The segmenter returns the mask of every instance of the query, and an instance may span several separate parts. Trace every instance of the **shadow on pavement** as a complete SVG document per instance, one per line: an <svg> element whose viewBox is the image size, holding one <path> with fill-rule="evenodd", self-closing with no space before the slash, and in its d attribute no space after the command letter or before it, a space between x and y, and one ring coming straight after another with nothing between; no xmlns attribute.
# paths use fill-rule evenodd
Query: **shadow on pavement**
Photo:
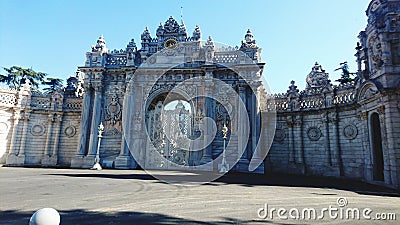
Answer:
<svg viewBox="0 0 400 225"><path fill-rule="evenodd" d="M320 177L299 175L279 174L254 174L244 173L230 172L216 180L206 184L205 185L219 186L229 184L237 184L245 187L262 186L277 186L298 187L327 188L350 191L353 192L366 195L384 196L395 197L400 197L400 191L386 187L362 182L356 180L327 177ZM148 174L118 174L117 170L114 174L104 174L98 173L84 174L86 173L79 174L69 173L61 174L63 173L47 174L45 175L74 177L93 178L122 179L151 180L158 183L165 183ZM171 180L175 177L179 180L190 180L194 175L180 175L178 173L174 174L157 175L166 180ZM190 172L195 174L197 172Z"/></svg>
<svg viewBox="0 0 400 225"><path fill-rule="evenodd" d="M61 218L60 225L94 225L98 224L105 225L119 225L142 224L200 224L204 225L219 224L253 224L256 222L261 222L265 224L273 223L266 220L257 221L257 220L246 221L223 217L218 221L208 222L204 222L193 220L189 220L181 218L168 216L168 215L153 213L131 212L109 212L105 213L101 212L94 212L83 210L73 210L69 211L59 211ZM1 211L0 218L0 224L9 225L27 225L31 216L34 212L10 211ZM291 224L289 223L278 223L274 222L274 224Z"/></svg>

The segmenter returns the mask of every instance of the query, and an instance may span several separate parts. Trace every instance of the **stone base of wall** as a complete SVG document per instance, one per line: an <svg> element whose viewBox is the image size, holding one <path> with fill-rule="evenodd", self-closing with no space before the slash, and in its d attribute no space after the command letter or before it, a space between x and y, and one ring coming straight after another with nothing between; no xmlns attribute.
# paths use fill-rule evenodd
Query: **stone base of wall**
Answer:
<svg viewBox="0 0 400 225"><path fill-rule="evenodd" d="M57 158L56 156L47 156L47 155L43 157L41 161L41 165L45 167L56 166L57 164L58 159Z"/></svg>
<svg viewBox="0 0 400 225"><path fill-rule="evenodd" d="M18 155L18 156L13 154L9 154L7 157L6 161L6 165L9 166L23 166L25 162L25 155Z"/></svg>
<svg viewBox="0 0 400 225"><path fill-rule="evenodd" d="M92 168L95 163L95 156L76 156L72 158L71 163L71 168Z"/></svg>
<svg viewBox="0 0 400 225"><path fill-rule="evenodd" d="M137 168L137 164L136 162L132 157L128 156L119 156L115 158L114 165L116 169L133 169Z"/></svg>
<svg viewBox="0 0 400 225"><path fill-rule="evenodd" d="M251 163L247 160L245 160L241 159L233 168L233 169L231 170L240 172L251 173L264 174L264 167L265 165L263 161L254 171L249 171L249 163Z"/></svg>

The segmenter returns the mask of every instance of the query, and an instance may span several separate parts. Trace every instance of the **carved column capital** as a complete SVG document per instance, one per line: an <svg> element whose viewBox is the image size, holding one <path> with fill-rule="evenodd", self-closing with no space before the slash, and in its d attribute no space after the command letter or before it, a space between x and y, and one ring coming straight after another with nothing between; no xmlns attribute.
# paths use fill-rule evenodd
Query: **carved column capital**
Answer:
<svg viewBox="0 0 400 225"><path fill-rule="evenodd" d="M294 121L294 126L298 127L301 126L303 121L302 122L302 118L301 115L297 115L297 117L296 115L294 119L293 123Z"/></svg>
<svg viewBox="0 0 400 225"><path fill-rule="evenodd" d="M380 114L384 114L385 112L385 107L383 104L381 107L380 105L377 109L378 113Z"/></svg>
<svg viewBox="0 0 400 225"><path fill-rule="evenodd" d="M55 116L54 121L60 123L62 122L62 118L63 114L61 113L56 113Z"/></svg>
<svg viewBox="0 0 400 225"><path fill-rule="evenodd" d="M21 119L23 119L21 113L21 111L20 110L16 110L15 109L14 114L12 118L13 120L17 121Z"/></svg>
<svg viewBox="0 0 400 225"><path fill-rule="evenodd" d="M360 119L362 120L366 120L368 117L368 113L366 112L361 112L360 115Z"/></svg>
<svg viewBox="0 0 400 225"><path fill-rule="evenodd" d="M47 117L47 121L50 123L54 122L54 114L48 114Z"/></svg>
<svg viewBox="0 0 400 225"><path fill-rule="evenodd" d="M102 83L98 81L99 82L94 82L93 81L92 86L96 93L97 92L101 92L103 87Z"/></svg>
<svg viewBox="0 0 400 225"><path fill-rule="evenodd" d="M24 115L22 119L26 120L24 121L29 121L30 119L30 113L31 115L30 111L26 111L25 110Z"/></svg>

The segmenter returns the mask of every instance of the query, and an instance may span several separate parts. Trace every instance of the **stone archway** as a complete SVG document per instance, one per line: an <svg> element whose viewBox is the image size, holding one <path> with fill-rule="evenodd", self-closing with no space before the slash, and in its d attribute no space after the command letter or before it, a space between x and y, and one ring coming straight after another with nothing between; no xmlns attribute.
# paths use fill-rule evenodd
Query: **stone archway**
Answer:
<svg viewBox="0 0 400 225"><path fill-rule="evenodd" d="M190 140L192 133L193 118L192 114L193 110L192 104L181 96L177 95L170 99L166 99L167 93L163 93L151 100L146 110L146 119L145 124L147 132L149 138L146 150L146 167L156 169L176 169L178 165L187 166L190 160ZM154 157L155 154L159 154L160 157Z"/></svg>

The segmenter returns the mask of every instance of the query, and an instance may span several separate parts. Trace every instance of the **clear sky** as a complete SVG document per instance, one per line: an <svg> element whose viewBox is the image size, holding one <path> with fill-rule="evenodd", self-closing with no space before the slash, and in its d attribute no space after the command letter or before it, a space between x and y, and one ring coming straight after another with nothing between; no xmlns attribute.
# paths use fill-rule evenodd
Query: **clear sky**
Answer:
<svg viewBox="0 0 400 225"><path fill-rule="evenodd" d="M183 19L190 37L196 24L199 25L204 39L210 35L216 41L235 46L240 44L248 28L252 30L258 44L262 49L262 58L266 65L264 74L273 92L286 92L291 80L295 80L300 90L305 89L305 78L317 60L329 74L332 81L340 76L339 71L333 72L340 62L348 61L350 70L356 71L355 48L359 32L365 28L367 21L365 12L370 0L266 0L254 1L216 0L212 1L168 0L137 1L67 0L37 0L33 1L19 0L0 0L0 66L7 67L15 65L32 68L37 71L46 72L52 77L66 78L74 74L78 66L84 65L85 54L96 41L100 34L104 35L108 49L123 49L133 37L140 48L140 36L147 25L153 37L160 22L164 23L171 15L180 21L181 5L183 9Z"/></svg>

